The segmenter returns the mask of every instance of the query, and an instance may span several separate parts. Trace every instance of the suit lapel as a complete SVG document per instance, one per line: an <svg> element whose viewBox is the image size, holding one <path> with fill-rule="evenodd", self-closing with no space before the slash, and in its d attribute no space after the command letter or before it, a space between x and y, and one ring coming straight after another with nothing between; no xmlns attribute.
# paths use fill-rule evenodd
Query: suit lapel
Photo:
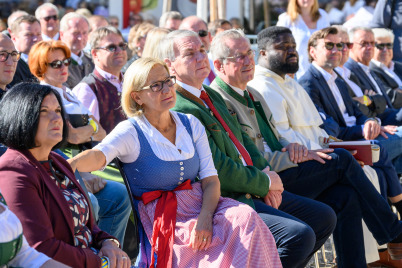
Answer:
<svg viewBox="0 0 402 268"><path fill-rule="evenodd" d="M348 87L349 87L345 81L339 75L335 82L340 92L346 108L347 112L350 116L354 116L353 105L353 104L350 97L348 93Z"/></svg>
<svg viewBox="0 0 402 268"><path fill-rule="evenodd" d="M381 81L377 76L371 69L370 72L376 82L382 93L384 98L386 99L387 103L390 108L393 108L392 102L389 98L386 91L383 86L382 82Z"/></svg>

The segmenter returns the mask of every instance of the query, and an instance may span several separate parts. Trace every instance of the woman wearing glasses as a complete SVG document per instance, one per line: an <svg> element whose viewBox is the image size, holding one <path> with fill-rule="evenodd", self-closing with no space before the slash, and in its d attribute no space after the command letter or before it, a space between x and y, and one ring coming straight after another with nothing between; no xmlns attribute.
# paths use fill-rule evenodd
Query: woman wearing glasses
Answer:
<svg viewBox="0 0 402 268"><path fill-rule="evenodd" d="M294 38L296 42L296 48L299 55L299 69L296 74L296 78L300 78L306 72L310 65L308 58L307 46L310 36L316 31L324 28L330 26L328 14L323 9L319 9L318 0L289 0L287 12L280 15L278 19L277 26L283 26L291 29Z"/></svg>
<svg viewBox="0 0 402 268"><path fill-rule="evenodd" d="M62 85L68 80L68 67L71 62L70 58L71 54L70 50L62 41L56 41L50 40L48 41L42 41L34 45L31 49L30 54L29 66L31 73L37 77L42 85L49 85L59 93L62 99L63 105L69 118L68 126L69 130L68 143L79 145L92 141L100 141L106 136L106 132L86 107L82 105L80 101L72 94L71 90Z"/></svg>
<svg viewBox="0 0 402 268"><path fill-rule="evenodd" d="M205 129L196 117L170 111L176 104L175 77L170 75L166 64L159 60L151 58L141 58L134 62L127 70L123 86L122 107L129 119L120 123L102 142L93 149L83 152L70 160L71 167L80 171L93 171L101 168L117 157L121 162L134 198L137 212L142 224L139 229L141 247L139 267L154 267L156 253L157 266L164 267L230 267L234 265L241 267L281 267L275 243L269 230L256 213L251 208L232 199L220 197L220 184L213 161Z"/></svg>

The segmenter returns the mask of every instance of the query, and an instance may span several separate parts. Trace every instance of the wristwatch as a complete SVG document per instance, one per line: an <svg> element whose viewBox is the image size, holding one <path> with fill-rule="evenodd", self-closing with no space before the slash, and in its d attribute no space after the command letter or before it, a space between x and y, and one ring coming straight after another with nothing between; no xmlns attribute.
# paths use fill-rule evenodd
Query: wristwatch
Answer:
<svg viewBox="0 0 402 268"><path fill-rule="evenodd" d="M120 242L119 241L115 239L110 238L108 239L102 240L101 246L103 246L103 243L106 241L110 241L114 242L120 249Z"/></svg>

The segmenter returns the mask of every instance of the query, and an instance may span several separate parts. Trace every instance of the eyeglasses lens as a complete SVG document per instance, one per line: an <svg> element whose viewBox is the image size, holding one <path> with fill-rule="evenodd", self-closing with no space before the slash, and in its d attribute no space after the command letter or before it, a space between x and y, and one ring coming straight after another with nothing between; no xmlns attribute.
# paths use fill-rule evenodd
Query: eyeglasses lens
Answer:
<svg viewBox="0 0 402 268"><path fill-rule="evenodd" d="M14 62L18 62L19 58L20 60L20 55L22 54L18 53L20 52L14 51L10 53L9 53L5 51L1 52L0 53L0 62L4 62L8 60L8 56L9 58L10 54L13 61Z"/></svg>
<svg viewBox="0 0 402 268"><path fill-rule="evenodd" d="M49 64L50 67L54 69L60 69L63 65L67 67L70 65L71 61L70 57L69 59L66 59L62 61L60 60L54 61L50 63Z"/></svg>
<svg viewBox="0 0 402 268"><path fill-rule="evenodd" d="M51 15L53 16L48 16L43 18L46 22L50 21L52 19L56 21L57 19L58 21L58 16L56 15Z"/></svg>
<svg viewBox="0 0 402 268"><path fill-rule="evenodd" d="M203 30L199 30L198 33L199 36L202 37L206 37L208 35L208 31Z"/></svg>

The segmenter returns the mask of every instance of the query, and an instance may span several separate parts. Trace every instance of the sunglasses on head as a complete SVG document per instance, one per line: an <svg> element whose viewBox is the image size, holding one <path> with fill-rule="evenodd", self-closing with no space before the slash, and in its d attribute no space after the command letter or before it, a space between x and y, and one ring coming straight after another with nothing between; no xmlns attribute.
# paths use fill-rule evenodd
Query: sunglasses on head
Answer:
<svg viewBox="0 0 402 268"><path fill-rule="evenodd" d="M208 35L208 31L204 30L199 30L198 33L199 36L202 37L206 37Z"/></svg>
<svg viewBox="0 0 402 268"><path fill-rule="evenodd" d="M343 49L343 44L341 43L325 42L325 48L330 51L334 48L334 45L338 51L342 51Z"/></svg>
<svg viewBox="0 0 402 268"><path fill-rule="evenodd" d="M353 43L348 43L342 42L341 45L342 43L343 47L347 47L348 49L352 49L353 47Z"/></svg>
<svg viewBox="0 0 402 268"><path fill-rule="evenodd" d="M95 49L101 49L106 50L113 53L116 52L118 47L123 51L127 50L127 45L128 47L127 43L122 42L117 45L115 44L111 44L107 46L103 47L98 47Z"/></svg>
<svg viewBox="0 0 402 268"><path fill-rule="evenodd" d="M71 64L71 58L67 58L69 59L59 60L57 60L47 64L49 65L49 66L54 69L60 69L63 65L67 67Z"/></svg>
<svg viewBox="0 0 402 268"><path fill-rule="evenodd" d="M375 47L380 50L384 50L385 46L388 50L391 50L393 47L393 43L383 43L379 44L377 43L376 42Z"/></svg>
<svg viewBox="0 0 402 268"><path fill-rule="evenodd" d="M58 16L57 15L53 15L51 16L43 17L43 21L44 20L47 22L51 20L52 19L56 21L57 19L58 21Z"/></svg>

